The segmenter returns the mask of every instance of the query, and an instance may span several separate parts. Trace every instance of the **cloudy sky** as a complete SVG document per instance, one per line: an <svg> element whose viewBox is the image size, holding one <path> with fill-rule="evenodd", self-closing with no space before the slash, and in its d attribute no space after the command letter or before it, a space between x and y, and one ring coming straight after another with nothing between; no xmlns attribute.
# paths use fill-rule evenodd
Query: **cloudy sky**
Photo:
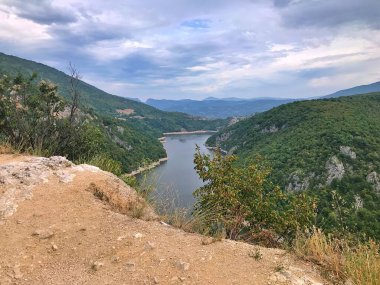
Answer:
<svg viewBox="0 0 380 285"><path fill-rule="evenodd" d="M0 51L6 53L41 62L67 72L68 63L73 62L86 81L113 94L144 99L151 98L168 98L172 99L189 98L199 99L211 96L218 97L280 97L297 98L324 95L343 88L380 81L380 0L115 0L111 1L79 0L0 0Z"/></svg>

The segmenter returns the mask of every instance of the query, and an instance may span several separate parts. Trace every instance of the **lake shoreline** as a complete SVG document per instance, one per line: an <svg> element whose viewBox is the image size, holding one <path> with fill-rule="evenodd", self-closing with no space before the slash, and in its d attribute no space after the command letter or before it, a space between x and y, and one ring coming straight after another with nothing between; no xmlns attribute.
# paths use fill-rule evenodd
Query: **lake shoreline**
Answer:
<svg viewBox="0 0 380 285"><path fill-rule="evenodd" d="M164 136L169 135L183 135L200 134L211 134L216 133L219 131L207 130L198 130L196 131L189 131L173 132L169 132L163 133Z"/></svg>
<svg viewBox="0 0 380 285"><path fill-rule="evenodd" d="M219 131L207 130L199 130L195 131L191 131L173 132L169 132L163 133L163 137L158 138L158 139L163 145L166 141L166 136L178 135L182 135L203 134L213 134L218 132ZM129 173L125 174L127 176L135 176L142 173L142 172L153 169L153 168L157 167L168 160L168 157L165 157L158 160L144 167L140 167L137 169Z"/></svg>
<svg viewBox="0 0 380 285"><path fill-rule="evenodd" d="M207 146L205 147L211 151L215 152L218 148L218 147L213 147L205 145ZM229 152L219 147L219 150L220 150L222 154L227 155L228 153Z"/></svg>
<svg viewBox="0 0 380 285"><path fill-rule="evenodd" d="M203 131L192 135L171 135L166 136L166 141L164 145L169 160L157 167L142 174L136 176L138 183L143 183L143 185L153 185L155 190L153 197L158 201L165 203L170 200L176 208L182 208L191 209L195 201L193 194L195 190L205 184L196 171L194 163L194 154L198 145L202 154L211 154L210 150L206 149L205 143L211 134L208 134Z"/></svg>
<svg viewBox="0 0 380 285"><path fill-rule="evenodd" d="M139 174L140 174L145 171L150 170L160 165L168 160L168 157L164 157L166 158L162 158L157 161L154 162L144 167L140 167L137 169L129 173L125 174L127 176L132 177L130 176L135 176Z"/></svg>

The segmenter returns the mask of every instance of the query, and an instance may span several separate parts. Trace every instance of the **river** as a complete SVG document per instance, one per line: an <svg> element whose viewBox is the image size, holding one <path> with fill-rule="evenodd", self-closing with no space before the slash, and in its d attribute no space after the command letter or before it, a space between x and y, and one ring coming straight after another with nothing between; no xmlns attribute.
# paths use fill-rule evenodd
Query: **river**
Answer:
<svg viewBox="0 0 380 285"><path fill-rule="evenodd" d="M161 202L167 200L171 203L174 199L177 207L183 207L190 208L194 202L193 191L204 184L199 178L195 170L193 161L196 145L200 147L202 153L211 154L211 151L206 148L205 145L206 140L210 137L210 134L187 134L185 135L168 135L164 144L168 157L168 160L157 167L145 172L138 177L139 182L146 185L150 185L156 189L153 193L153 198Z"/></svg>

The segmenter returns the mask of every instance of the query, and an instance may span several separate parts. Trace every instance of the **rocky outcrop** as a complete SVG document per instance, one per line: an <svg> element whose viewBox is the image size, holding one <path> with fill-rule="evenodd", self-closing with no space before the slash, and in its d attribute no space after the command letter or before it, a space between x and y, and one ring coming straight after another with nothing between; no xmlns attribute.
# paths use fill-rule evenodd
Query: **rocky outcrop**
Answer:
<svg viewBox="0 0 380 285"><path fill-rule="evenodd" d="M227 133L222 133L216 137L216 144L218 145L223 142L228 140L231 135L231 132L225 132Z"/></svg>
<svg viewBox="0 0 380 285"><path fill-rule="evenodd" d="M327 176L326 184L329 185L331 184L334 179L341 180L343 177L345 173L345 169L343 164L336 156L332 156L326 164Z"/></svg>
<svg viewBox="0 0 380 285"><path fill-rule="evenodd" d="M127 213L131 208L141 204L145 206L145 201L138 196L133 189L124 184L122 181L112 174L101 170L97 167L85 164L79 165L74 164L63 157L58 156L54 156L49 158L39 157L33 157L27 158L23 161L14 162L0 165L0 199L0 222L15 213L19 204L26 200L31 199L33 195L33 191L36 186L47 183L51 180L56 180L60 183L66 184L72 182L78 173L86 171L101 174L109 177L113 184L113 188L101 187L97 187L97 193L123 213ZM142 213L151 219L154 215L150 209L146 208L147 213ZM109 189L113 189L111 194Z"/></svg>
<svg viewBox="0 0 380 285"><path fill-rule="evenodd" d="M357 157L356 153L350 148L352 147L346 146L340 146L340 152L344 155L350 157L352 159L356 159Z"/></svg>
<svg viewBox="0 0 380 285"><path fill-rule="evenodd" d="M265 133L275 133L279 131L279 128L277 126L273 125L271 126L263 129L262 128L261 133L267 134Z"/></svg>
<svg viewBox="0 0 380 285"><path fill-rule="evenodd" d="M289 178L290 183L286 186L286 190L289 191L301 191L306 190L308 189L310 184L310 180L314 177L314 173L309 176L301 179L299 174L295 173L292 173Z"/></svg>
<svg viewBox="0 0 380 285"><path fill-rule="evenodd" d="M374 171L367 175L366 180L373 185L373 188L375 192L379 197L380 195L380 175L376 172Z"/></svg>

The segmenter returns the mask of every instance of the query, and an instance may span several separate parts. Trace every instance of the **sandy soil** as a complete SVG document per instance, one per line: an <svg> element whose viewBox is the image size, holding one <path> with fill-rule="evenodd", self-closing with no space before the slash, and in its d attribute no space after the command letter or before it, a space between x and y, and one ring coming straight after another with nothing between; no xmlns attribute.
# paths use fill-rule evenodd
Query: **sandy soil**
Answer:
<svg viewBox="0 0 380 285"><path fill-rule="evenodd" d="M10 216L3 218L0 228L0 284L196 284L325 284L311 264L300 261L283 250L262 248L239 242L225 240L204 245L204 237L197 234L187 233L158 221L146 221L123 214L123 206L118 207L117 203L125 203L111 193L120 193L125 188L113 176L101 171L78 170L69 166L66 170L75 175L71 181L62 182L61 176L51 174L45 182L34 185L32 197L18 202L17 210ZM0 168L10 163L28 163L29 158L20 156L15 157L1 155L0 160ZM0 198L13 186L3 182ZM257 250L263 255L261 261L249 256ZM108 193L106 199L93 189L102 189ZM136 195L128 186L124 195Z"/></svg>

